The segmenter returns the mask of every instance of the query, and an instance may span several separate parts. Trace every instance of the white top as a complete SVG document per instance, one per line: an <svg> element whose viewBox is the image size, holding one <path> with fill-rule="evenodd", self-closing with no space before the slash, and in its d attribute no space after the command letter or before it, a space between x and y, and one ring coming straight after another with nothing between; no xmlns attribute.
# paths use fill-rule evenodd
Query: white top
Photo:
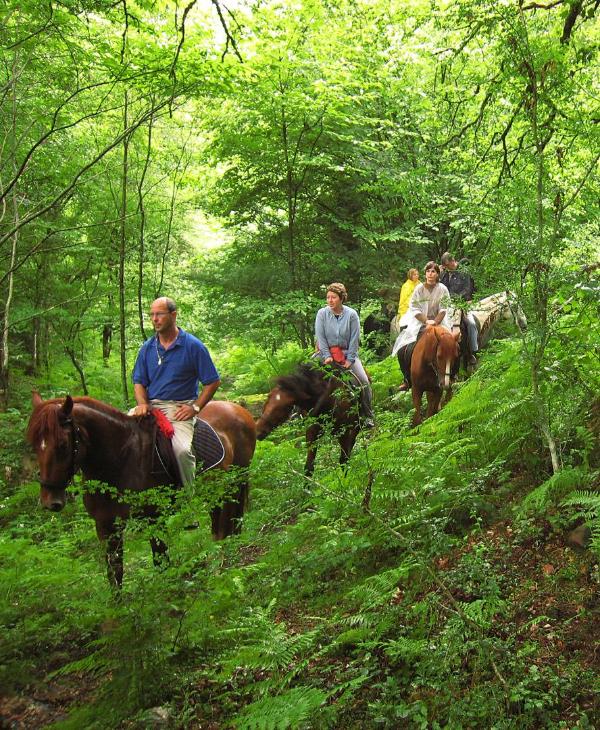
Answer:
<svg viewBox="0 0 600 730"><path fill-rule="evenodd" d="M398 336L392 350L392 356L402 347L416 341L418 333L423 323L416 318L416 314L425 314L427 319L434 319L441 309L445 309L445 315L440 325L451 331L450 309L451 303L449 291L445 285L438 283L430 290L421 282L415 289L411 297L408 311L404 314L399 323L399 327L407 327Z"/></svg>

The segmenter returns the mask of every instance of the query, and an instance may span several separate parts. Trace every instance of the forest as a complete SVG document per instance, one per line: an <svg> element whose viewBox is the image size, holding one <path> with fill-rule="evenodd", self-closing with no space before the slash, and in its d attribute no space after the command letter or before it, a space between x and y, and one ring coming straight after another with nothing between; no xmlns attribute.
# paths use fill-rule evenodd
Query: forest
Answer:
<svg viewBox="0 0 600 730"><path fill-rule="evenodd" d="M0 163L0 728L234 728L241 730L404 728L585 729L600 726L600 193L600 1L586 0L6 0L1 4ZM236 474L214 469L182 489L155 524L134 516L126 522L122 589L107 582L104 549L81 498L104 487L75 473L63 511L42 509L37 456L26 438L34 390L45 399L90 396L125 412L134 405L132 372L139 348L155 331L148 312L157 296L177 301L177 323L206 343L222 379L215 398L240 404L257 419L277 377L291 373L314 352L314 323L330 282L344 282L359 319L395 309L408 270L439 260L447 250L465 263L476 284L475 299L510 290L528 326L499 321L471 371L461 370L448 404L416 427L411 395L398 390L403 380L387 334L361 342L360 356L372 382L376 428L361 431L346 466L329 423L320 439L314 473L305 474L307 420L293 417L258 443L249 468L249 501L237 535L213 541L210 514L230 494ZM158 536L168 545L169 559L155 568L148 540Z"/></svg>

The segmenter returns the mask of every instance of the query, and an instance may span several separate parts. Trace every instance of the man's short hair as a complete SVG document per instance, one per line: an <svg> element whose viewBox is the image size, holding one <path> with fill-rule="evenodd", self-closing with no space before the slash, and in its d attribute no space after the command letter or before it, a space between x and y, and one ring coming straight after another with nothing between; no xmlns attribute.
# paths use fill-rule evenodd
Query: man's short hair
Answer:
<svg viewBox="0 0 600 730"><path fill-rule="evenodd" d="M168 297L163 297L166 306L168 311L171 313L177 311L177 306L175 302L172 298Z"/></svg>
<svg viewBox="0 0 600 730"><path fill-rule="evenodd" d="M444 252L441 258L441 264L445 266L450 262L454 260L455 260L453 255L449 252Z"/></svg>

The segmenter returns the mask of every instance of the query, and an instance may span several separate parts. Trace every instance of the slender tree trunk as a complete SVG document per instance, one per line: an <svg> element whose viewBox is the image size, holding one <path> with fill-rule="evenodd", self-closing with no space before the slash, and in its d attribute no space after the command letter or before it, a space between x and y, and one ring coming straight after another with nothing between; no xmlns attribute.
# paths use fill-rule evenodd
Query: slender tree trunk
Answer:
<svg viewBox="0 0 600 730"><path fill-rule="evenodd" d="M546 232L544 208L545 176L546 177L544 145L539 127L539 88L535 57L530 48L526 21L521 8L521 23L523 32L525 65L528 71L529 90L530 94L528 107L534 146L536 181L536 260L533 271L534 289L533 294L538 328L537 339L534 343L531 364L532 393L537 415L538 427L548 448L554 474L561 469L557 444L551 429L548 407L540 387L544 356L550 335L548 327L548 294L549 290L548 267L552 253L549 238Z"/></svg>
<svg viewBox="0 0 600 730"><path fill-rule="evenodd" d="M120 333L120 357L122 392L124 404L129 405L127 378L126 335L125 286L125 267L127 232L126 228L128 169L128 158L129 136L125 135L123 142L122 183L121 200L121 216L119 258L119 311ZM123 118L125 130L128 126L128 94L125 90Z"/></svg>
<svg viewBox="0 0 600 730"><path fill-rule="evenodd" d="M9 391L9 334L11 309L14 286L14 273L19 235L17 227L11 239L11 248L6 298L4 304L2 327L0 371L0 403L4 409L8 405ZM17 132L16 128L17 112L17 100L16 95L18 54L16 51L13 58L12 75L12 121L12 139L13 143L12 158L13 172L16 173L16 146ZM11 197L14 227L19 225L19 205L16 186L11 189Z"/></svg>
<svg viewBox="0 0 600 730"><path fill-rule="evenodd" d="M139 247L138 288L137 294L139 323L142 341L147 340L144 324L143 287L144 279L145 253L145 212L143 187L150 160L152 141L152 134L153 118L151 117L149 121L146 154L144 165L138 186L138 209L140 216Z"/></svg>

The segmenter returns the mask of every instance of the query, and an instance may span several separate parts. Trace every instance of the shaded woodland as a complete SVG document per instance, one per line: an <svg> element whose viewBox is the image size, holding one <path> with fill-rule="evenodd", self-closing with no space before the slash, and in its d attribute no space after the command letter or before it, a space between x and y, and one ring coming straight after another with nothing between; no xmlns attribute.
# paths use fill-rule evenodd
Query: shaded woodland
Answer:
<svg viewBox="0 0 600 730"><path fill-rule="evenodd" d="M8 727L173 728L591 728L600 722L597 628L600 544L600 234L598 217L600 140L599 25L597 0L534 2L350 0L280 2L135 0L7 0L0 11L0 524L0 625L0 722ZM468 263L480 297L511 289L527 317L527 331L499 325L471 377L462 374L453 399L440 413L413 430L410 397L399 393L398 363L364 347L361 352L374 384L377 430L360 435L347 470L340 469L334 440L325 435L312 477L304 477L304 424L291 420L259 445L250 470L250 505L240 535L212 543L206 515L227 490L227 478L199 479L158 527L170 550L171 565L157 572L147 549L148 525L133 520L126 530L126 579L119 597L109 590L94 529L81 504L84 481L75 476L72 500L59 516L40 511L34 460L24 437L34 386L45 398L87 394L125 410L132 402L131 371L139 345L152 333L147 307L160 294L177 299L180 323L208 344L223 379L219 397L246 404L257 416L275 377L289 372L312 352L314 317L330 281L344 281L361 319L396 300L407 271L449 250Z"/></svg>

